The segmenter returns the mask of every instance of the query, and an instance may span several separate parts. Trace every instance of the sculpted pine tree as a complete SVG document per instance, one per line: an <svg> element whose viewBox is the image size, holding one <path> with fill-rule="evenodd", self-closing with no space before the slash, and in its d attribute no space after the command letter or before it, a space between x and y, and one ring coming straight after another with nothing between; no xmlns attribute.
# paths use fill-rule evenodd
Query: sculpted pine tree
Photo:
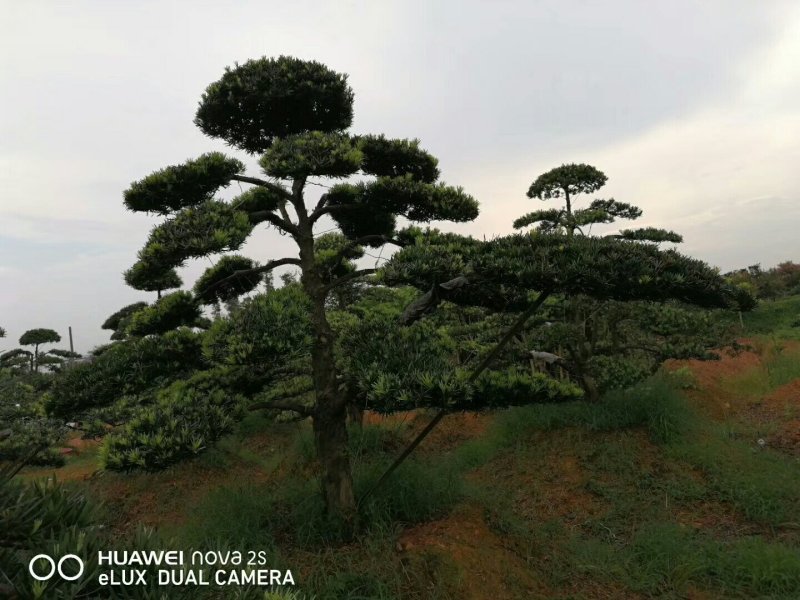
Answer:
<svg viewBox="0 0 800 600"><path fill-rule="evenodd" d="M315 401L312 409L279 400L273 406L311 415L326 504L330 513L352 523L356 509L347 445L346 400L340 388L335 357L335 339L325 311L332 291L372 273L371 269L342 269L342 265L363 255L363 246L377 247L401 242L395 235L398 216L417 223L435 220L468 221L478 216L477 202L463 191L438 182L437 160L413 141L372 135L356 136L346 133L353 119L353 94L346 77L319 63L282 57L252 60L228 70L204 92L194 122L206 134L250 154L256 154L266 178L245 175L243 162L216 152L156 172L130 185L123 201L130 210L163 214L167 220L154 228L132 271L147 274L146 280L156 280L189 259L238 250L258 225L270 226L294 241L298 255L269 260L263 265L241 256L228 256L207 272L194 290L202 303L222 301L257 285L260 275L287 264L299 268L313 334L311 357ZM323 253L318 246L319 234L336 226L346 242L332 253L327 242ZM213 198L216 192L233 181L253 186L229 202ZM310 199L309 186L322 180L341 179L317 199ZM358 175L364 176L353 182L345 180Z"/></svg>
<svg viewBox="0 0 800 600"><path fill-rule="evenodd" d="M25 331L19 340L19 344L23 346L34 346L34 350L31 354L31 370L37 372L42 361L42 356L39 351L39 346L45 344L56 343L62 340L60 336L55 330L40 328Z"/></svg>
<svg viewBox="0 0 800 600"><path fill-rule="evenodd" d="M137 262L123 274L125 282L132 288L137 290L157 293L157 298L160 299L163 291L171 289L178 288L182 285L182 280L174 269L170 269L163 271L145 262Z"/></svg>
<svg viewBox="0 0 800 600"><path fill-rule="evenodd" d="M543 233L565 233L570 237L577 231L582 234L588 233L583 230L597 224L610 224L619 219L635 220L641 216L642 212L638 207L612 199L594 199L587 208L576 209L573 205L577 195L594 193L603 187L607 181L606 175L591 165L583 164L566 164L540 175L530 186L526 196L543 201L564 198L564 205L560 208L533 211L515 220L513 225L518 230L538 223L538 230ZM656 228L625 229L612 236L621 239L639 241L680 243L683 237L673 232Z"/></svg>
<svg viewBox="0 0 800 600"><path fill-rule="evenodd" d="M594 366L603 345L601 338L608 337L616 338L604 348L612 354L621 354L619 341L620 323L629 323L636 320L634 313L647 320L641 306L629 304L622 306L577 294L562 296L556 306L551 308L548 320L554 327L542 331L539 341L551 350L559 349L566 355L561 365L569 369L584 389L588 399L597 401L601 392ZM590 236L592 225L615 223L618 219L635 220L643 214L641 208L613 199L595 199L585 208L576 208L577 195L594 194L606 184L607 178L603 172L588 164L565 164L540 175L530 186L526 196L543 201L563 199L562 207L534 211L514 220L514 228L521 229L536 224L536 234L565 234L569 239L577 233ZM636 229L624 229L607 237L642 243L682 242L682 237L674 232L651 227ZM655 357L664 344L654 343ZM637 347L642 349L646 345L638 338ZM640 332L641 328L629 327L626 329ZM683 312L683 316L697 316ZM660 365L661 359L652 362Z"/></svg>
<svg viewBox="0 0 800 600"><path fill-rule="evenodd" d="M408 230L405 234L412 239L381 268L381 280L388 285L412 285L424 293L407 306L400 320L403 325L414 324L431 312L444 300L463 306L481 307L514 315L514 322L471 370L465 383L477 384L482 376L523 331L526 325L553 297L583 295L598 301L635 302L639 301L660 302L674 300L705 308L728 307L738 296L716 271L704 263L681 255L673 250L661 251L653 244L637 244L613 238L597 238L557 233L550 235L512 235L487 241L435 231ZM489 389L477 387L466 404L455 404L446 397L439 404L439 412L389 467L362 499L381 485L434 428L448 410L485 407L528 402L564 400L564 394L537 394L531 379L518 381L523 389L518 389L514 379L499 377ZM492 387L503 390L504 397L498 402Z"/></svg>

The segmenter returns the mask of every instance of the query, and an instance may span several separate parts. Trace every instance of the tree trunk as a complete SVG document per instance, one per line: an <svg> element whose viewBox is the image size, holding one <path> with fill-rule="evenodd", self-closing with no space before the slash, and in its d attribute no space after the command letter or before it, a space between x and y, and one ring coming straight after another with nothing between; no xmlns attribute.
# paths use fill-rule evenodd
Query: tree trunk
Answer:
<svg viewBox="0 0 800 600"><path fill-rule="evenodd" d="M357 404L353 402L347 402L347 412L348 422L352 425L359 427L363 426L363 411L361 407Z"/></svg>
<svg viewBox="0 0 800 600"><path fill-rule="evenodd" d="M304 178L297 178L292 183L292 203L297 214L297 233L295 237L300 251L301 283L312 304L311 319L314 336L311 352L312 370L316 401L312 417L317 457L321 468L322 490L328 515L341 521L347 535L354 531L357 511L353 486L348 444L347 419L347 401L339 386L336 367L334 346L335 338L327 318L325 307L327 292L325 285L317 269L314 245L313 224L309 219L303 199ZM283 217L288 221L288 214Z"/></svg>
<svg viewBox="0 0 800 600"><path fill-rule="evenodd" d="M313 417L313 427L317 454L321 469L322 487L327 511L330 516L341 519L347 530L352 530L355 523L356 507L348 449L348 435L344 410L338 410L329 402L318 399L317 408Z"/></svg>
<svg viewBox="0 0 800 600"><path fill-rule="evenodd" d="M587 401L594 403L598 402L600 398L599 390L596 381L593 376L584 371L583 371L580 378L581 385L584 390Z"/></svg>
<svg viewBox="0 0 800 600"><path fill-rule="evenodd" d="M352 530L355 523L356 507L348 446L347 417L347 402L338 385L334 352L334 337L325 313L325 300L321 285L313 275L304 278L304 284L313 302L312 321L315 337L312 349L312 367L316 396L316 405L313 416L313 426L317 455L322 472L322 487L328 515L341 519L347 530Z"/></svg>

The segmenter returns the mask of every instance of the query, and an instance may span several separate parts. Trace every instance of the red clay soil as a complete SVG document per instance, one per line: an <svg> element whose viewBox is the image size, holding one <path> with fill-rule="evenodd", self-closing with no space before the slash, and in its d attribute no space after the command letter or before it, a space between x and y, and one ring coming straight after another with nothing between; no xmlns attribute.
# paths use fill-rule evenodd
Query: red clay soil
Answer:
<svg viewBox="0 0 800 600"><path fill-rule="evenodd" d="M426 448L435 448L438 452L453 449L461 444L484 434L493 417L488 413L474 413L460 412L446 415L425 439L418 451L424 452ZM364 424L381 425L388 428L395 428L406 439L410 441L424 428L435 415L433 411L414 410L388 415L383 415L369 411L364 412Z"/></svg>
<svg viewBox="0 0 800 600"><path fill-rule="evenodd" d="M777 431L769 436L766 441L768 446L776 448L794 456L800 456L800 378L776 389L773 393L766 397L762 401L754 410L758 410L758 417L780 424Z"/></svg>
<svg viewBox="0 0 800 600"><path fill-rule="evenodd" d="M212 491L220 487L233 488L241 482L263 481L278 476L283 466L277 463L274 470L265 469L260 465L232 456L230 465L213 467L203 462L190 460L171 467L163 471L147 473L142 472L124 473L97 471L97 463L93 460L85 467L90 473L88 485L92 488L94 496L102 500L109 508L108 513L112 518L111 527L121 534L131 531L139 524L156 528L163 525L181 525L192 515L197 505ZM281 445L287 443L287 432L267 431L249 438L246 445L266 459L270 453L279 452ZM59 479L64 479L62 472L70 470L71 462L68 458L67 465L57 471Z"/></svg>
<svg viewBox="0 0 800 600"><path fill-rule="evenodd" d="M398 552L417 552L421 551L438 553L458 567L459 598L465 600L512 600L522 598L547 598L551 596L541 582L536 581L524 561L516 554L507 548L503 540L488 527L481 510L472 506L461 506L444 519L410 528L403 533L398 544Z"/></svg>
<svg viewBox="0 0 800 600"><path fill-rule="evenodd" d="M766 528L749 522L744 516L734 509L731 505L713 500L707 500L694 503L689 507L680 507L671 513L678 524L689 527L698 532L713 532L716 538L725 539L730 539L765 533Z"/></svg>
<svg viewBox="0 0 800 600"><path fill-rule="evenodd" d="M670 361L665 365L668 370L675 370L687 366L693 374L693 389L689 391L689 396L698 401L699 405L710 413L712 417L721 419L731 414L732 406L731 398L720 389L724 381L734 378L751 369L759 368L763 362L758 348L753 348L754 351L744 350L737 353L727 349L719 351L720 360L703 361L699 360ZM753 343L748 340L740 340L742 344Z"/></svg>
<svg viewBox="0 0 800 600"><path fill-rule="evenodd" d="M510 498L515 514L526 516L541 522L557 520L570 529L578 529L582 523L608 510L598 497L587 491L586 485L590 477L581 468L576 457L552 452L535 464L521 465L516 457L512 454L501 457L469 476L486 484L510 490Z"/></svg>
<svg viewBox="0 0 800 600"><path fill-rule="evenodd" d="M738 353L722 352L720 361L676 361L669 364L672 369L688 366L694 375L695 389L688 394L716 418L725 418L734 414L750 423L773 424L778 428L764 440L768 446L795 456L800 456L800 379L787 383L762 398L736 401L723 387L725 381L740 377L749 371L763 367L763 357L775 351L773 346L749 342L754 346L753 350ZM797 351L799 343L785 340L782 345L784 351ZM748 340L741 340L745 345Z"/></svg>
<svg viewBox="0 0 800 600"><path fill-rule="evenodd" d="M82 439L78 434L65 441L65 445L73 449L77 454L81 454L87 451L93 451L100 445L100 441L92 439Z"/></svg>

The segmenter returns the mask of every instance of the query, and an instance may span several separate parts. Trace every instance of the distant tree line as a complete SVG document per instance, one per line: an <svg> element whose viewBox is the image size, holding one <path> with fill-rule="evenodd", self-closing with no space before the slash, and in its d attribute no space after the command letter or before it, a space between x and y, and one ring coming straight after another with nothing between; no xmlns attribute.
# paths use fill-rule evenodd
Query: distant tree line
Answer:
<svg viewBox="0 0 800 600"><path fill-rule="evenodd" d="M733 283L745 288L759 299L772 300L784 296L800 294L800 263L785 261L772 268L764 270L759 263L745 268L726 273L725 277Z"/></svg>

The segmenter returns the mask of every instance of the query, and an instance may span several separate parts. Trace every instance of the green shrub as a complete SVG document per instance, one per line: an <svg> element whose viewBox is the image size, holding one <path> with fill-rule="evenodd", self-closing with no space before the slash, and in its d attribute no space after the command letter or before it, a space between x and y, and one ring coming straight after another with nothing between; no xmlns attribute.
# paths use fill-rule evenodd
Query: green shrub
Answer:
<svg viewBox="0 0 800 600"><path fill-rule="evenodd" d="M204 338L203 351L208 360L217 364L255 366L261 368L266 364L278 366L299 356L304 356L309 352L311 341L308 317L308 300L299 285L289 285L243 301L238 309L229 318L216 320Z"/></svg>
<svg viewBox="0 0 800 600"><path fill-rule="evenodd" d="M44 400L44 406L48 413L59 417L74 418L92 408L108 406L124 396L136 396L166 385L204 366L200 346L201 336L187 329L179 329L158 337L154 336L115 343L91 362L78 364L65 369L56 376L51 390Z"/></svg>
<svg viewBox="0 0 800 600"><path fill-rule="evenodd" d="M157 300L153 305L138 310L132 313L126 329L127 335L140 336L162 334L182 326L193 326L200 316L200 309L192 294L186 291L178 291L166 295Z"/></svg>
<svg viewBox="0 0 800 600"><path fill-rule="evenodd" d="M604 391L615 389L624 389L632 386L648 377L652 372L652 365L648 361L627 356L611 356L599 355L591 358L589 362L589 370L595 376L599 390Z"/></svg>
<svg viewBox="0 0 800 600"><path fill-rule="evenodd" d="M479 400L478 405L488 407L521 405L533 403L544 403L570 401L580 399L583 395L583 391L577 386L569 382L562 382L542 373L532 373L526 370L508 369L501 371L485 371L478 379L475 384L475 395Z"/></svg>
<svg viewBox="0 0 800 600"><path fill-rule="evenodd" d="M220 385L213 373L204 372L189 380L176 382L157 393L155 403L142 409L121 431L107 436L101 449L101 462L104 467L111 470L150 469L163 468L183 458L197 455L225 434L231 431L237 420L241 416L244 400L242 396L232 394Z"/></svg>
<svg viewBox="0 0 800 600"><path fill-rule="evenodd" d="M64 438L65 430L61 421L45 417L41 414L40 403L42 384L41 375L29 374L22 374L6 377L0 376L0 461L15 461L29 455L35 448L41 449L28 459L29 464L61 465L65 460L57 451L56 447Z"/></svg>

